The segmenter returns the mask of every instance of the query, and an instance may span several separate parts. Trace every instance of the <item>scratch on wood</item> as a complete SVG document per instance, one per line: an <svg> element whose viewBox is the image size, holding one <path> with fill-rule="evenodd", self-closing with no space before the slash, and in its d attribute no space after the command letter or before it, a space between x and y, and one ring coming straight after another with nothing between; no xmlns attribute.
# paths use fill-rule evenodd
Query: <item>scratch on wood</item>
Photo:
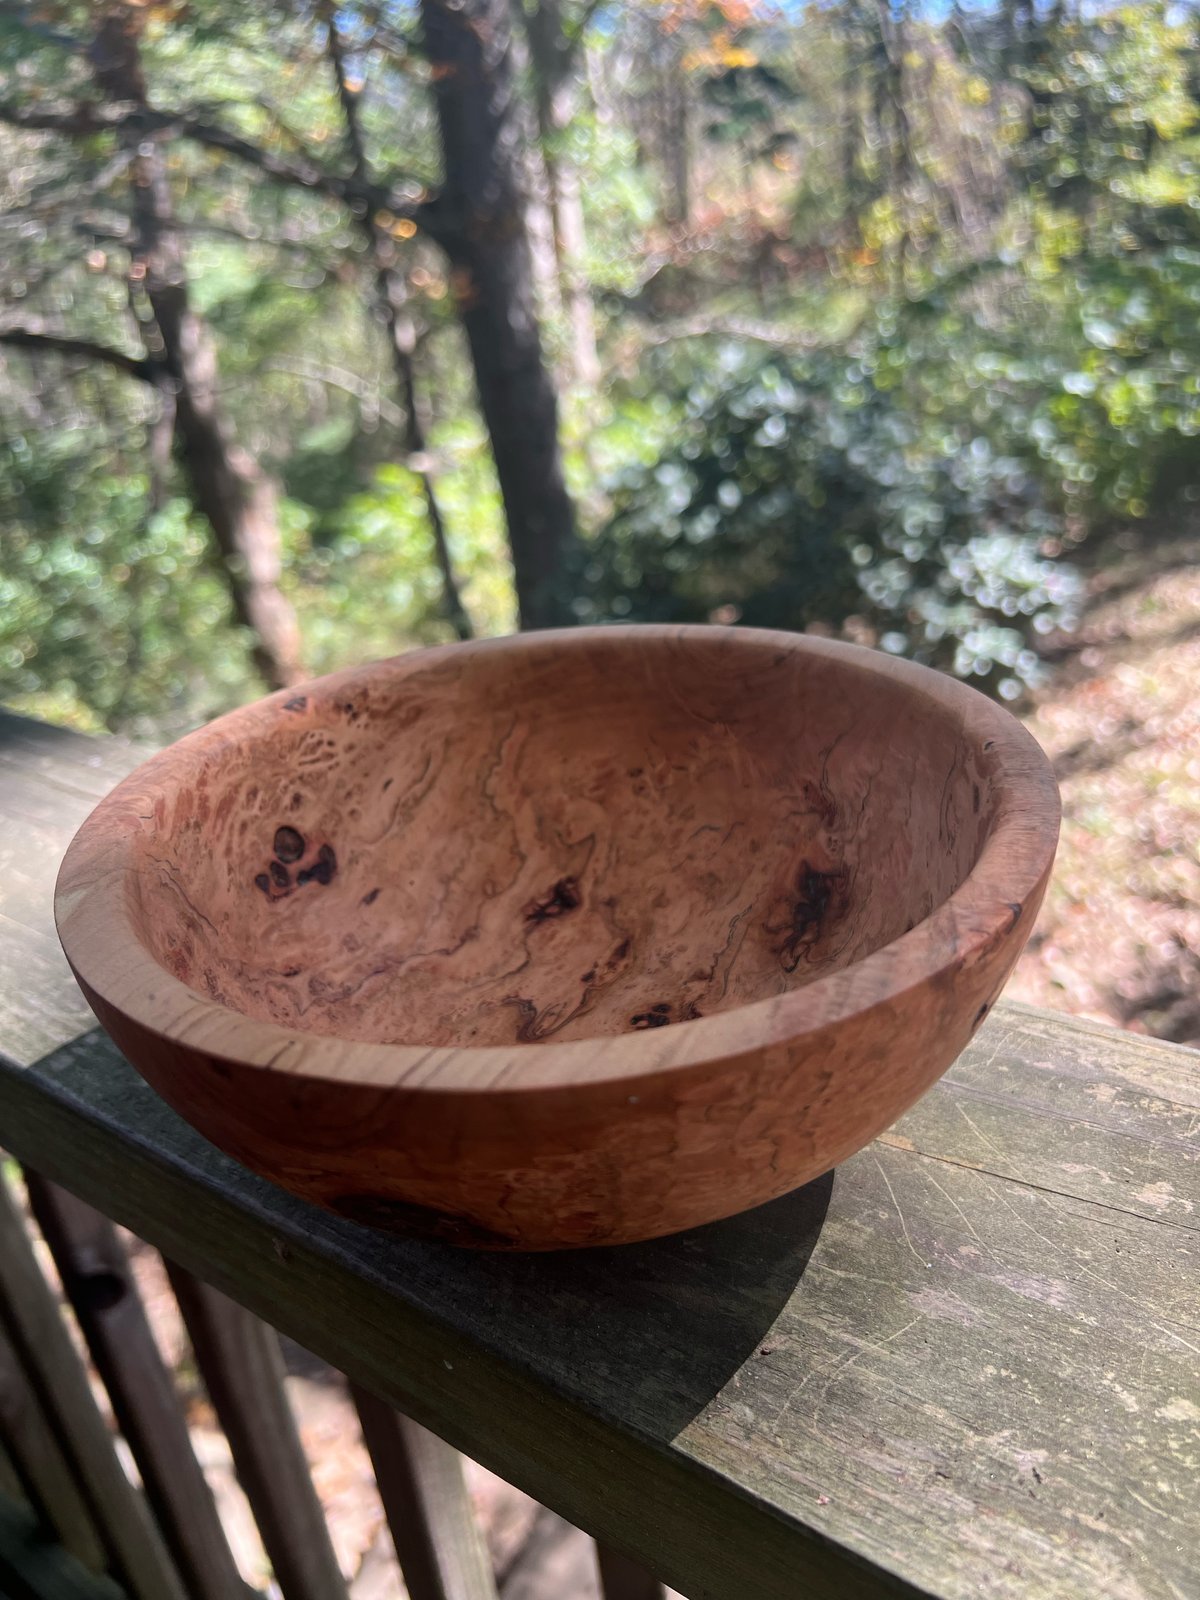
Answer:
<svg viewBox="0 0 1200 1600"><path fill-rule="evenodd" d="M959 1215L971 1236L975 1239L996 1264L1004 1266L991 1248L976 1231L966 1214L950 1194L942 1186L931 1173L922 1168L923 1174L927 1179L944 1197Z"/></svg>
<svg viewBox="0 0 1200 1600"><path fill-rule="evenodd" d="M978 1139L1002 1161L1006 1161L1004 1153L981 1130L968 1115L959 1101L955 1099L954 1103L957 1111Z"/></svg>
<svg viewBox="0 0 1200 1600"><path fill-rule="evenodd" d="M1079 1277L1085 1276L1099 1284L1109 1293L1118 1297L1132 1305L1143 1315L1145 1308L1138 1299L1117 1287L1111 1280L1085 1263L1080 1262L1078 1252L1072 1249L1071 1256L1080 1267ZM997 1197L1015 1219L1030 1231L1045 1245L1061 1257L1065 1253L1060 1245L1036 1228L1011 1205L1001 1192ZM1147 1325L1164 1336L1175 1341L1199 1357L1200 1347L1192 1344L1179 1333L1147 1318ZM990 1185L986 1185L990 1193L995 1193Z"/></svg>
<svg viewBox="0 0 1200 1600"><path fill-rule="evenodd" d="M928 1267L930 1263L924 1261L917 1251L909 1234L906 1222L892 1186L884 1169L877 1156L873 1156L875 1163L883 1179L896 1210L906 1243L913 1255L923 1267Z"/></svg>
<svg viewBox="0 0 1200 1600"><path fill-rule="evenodd" d="M822 1392L822 1397L814 1411L814 1421L833 1381L866 1354L881 1349L900 1337L918 1323L927 1320L923 1314L918 1314L888 1336L878 1341L860 1341L857 1349L847 1357L844 1352L840 1352L830 1360L810 1370L789 1394L774 1421L773 1427L778 1428L795 1401L811 1379L828 1372L829 1378Z"/></svg>

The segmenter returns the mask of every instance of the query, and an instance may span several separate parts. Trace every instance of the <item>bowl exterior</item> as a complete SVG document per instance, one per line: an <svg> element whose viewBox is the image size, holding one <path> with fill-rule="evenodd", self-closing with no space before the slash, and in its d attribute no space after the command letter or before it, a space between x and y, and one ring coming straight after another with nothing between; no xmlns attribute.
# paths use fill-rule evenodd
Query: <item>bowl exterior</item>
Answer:
<svg viewBox="0 0 1200 1600"><path fill-rule="evenodd" d="M958 939L947 941L944 962L906 989L780 1041L700 1063L573 1086L494 1088L487 1093L324 1079L231 1060L159 1035L80 982L101 1023L149 1083L207 1138L268 1179L344 1218L383 1229L475 1248L533 1251L642 1241L712 1222L774 1199L845 1160L891 1124L940 1078L984 1020L1031 932L1049 872L1020 903L1014 901L998 931L963 954Z"/></svg>

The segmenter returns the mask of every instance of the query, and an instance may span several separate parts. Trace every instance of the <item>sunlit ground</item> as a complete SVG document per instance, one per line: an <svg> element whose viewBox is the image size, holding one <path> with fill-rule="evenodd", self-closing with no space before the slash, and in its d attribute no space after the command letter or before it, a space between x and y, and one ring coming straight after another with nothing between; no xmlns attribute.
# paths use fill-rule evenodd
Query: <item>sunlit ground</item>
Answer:
<svg viewBox="0 0 1200 1600"><path fill-rule="evenodd" d="M1055 763L1063 797L1064 823L1056 870L1036 931L1009 988L1011 997L1181 1042L1200 1044L1200 569L1189 563L1186 542L1162 542L1115 563L1095 583L1083 627L1026 723Z"/></svg>

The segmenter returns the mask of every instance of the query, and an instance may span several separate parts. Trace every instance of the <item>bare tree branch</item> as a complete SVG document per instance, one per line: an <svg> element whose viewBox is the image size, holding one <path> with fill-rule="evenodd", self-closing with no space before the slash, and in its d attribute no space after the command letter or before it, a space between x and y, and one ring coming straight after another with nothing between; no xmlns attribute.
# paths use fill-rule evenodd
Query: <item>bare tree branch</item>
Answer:
<svg viewBox="0 0 1200 1600"><path fill-rule="evenodd" d="M414 323L406 308L407 289L402 275L395 269L393 244L382 235L372 216L358 219L376 268L377 309L388 336L399 393L404 409L403 434L408 463L421 482L441 582L444 614L460 640L473 638L473 626L465 607L453 563L419 407L414 353L416 342ZM364 181L370 178L370 165L360 117L361 102L358 88L352 85L347 69L346 47L340 31L333 0L318 0L318 14L326 27L327 51L344 120L347 149L356 180Z"/></svg>
<svg viewBox="0 0 1200 1600"><path fill-rule="evenodd" d="M39 321L29 321L19 324L0 325L0 344L26 349L35 353L74 356L89 362L99 362L115 368L140 381L151 384L157 383L162 376L156 363L145 357L132 356L118 349L87 339L53 332Z"/></svg>
<svg viewBox="0 0 1200 1600"><path fill-rule="evenodd" d="M347 177L331 172L304 155L287 156L264 148L230 130L185 109L166 111L133 103L99 104L89 101L55 109L0 102L0 122L33 131L50 131L77 138L104 132L159 132L182 136L253 167L273 180L333 198L360 214L368 210L386 210L396 217L409 219L437 240L446 226L430 199L415 200L402 191L358 177Z"/></svg>
<svg viewBox="0 0 1200 1600"><path fill-rule="evenodd" d="M261 371L284 374L337 389L352 396L378 415L385 423L399 431L404 427L406 415L403 409L378 392L376 385L346 370L329 365L295 359L273 358L262 363ZM423 465L429 460L428 452L416 459ZM234 386L227 382L223 387L227 389ZM409 459L405 457L402 464L409 465ZM251 376L242 381L254 381Z"/></svg>
<svg viewBox="0 0 1200 1600"><path fill-rule="evenodd" d="M567 58L569 63L573 65L592 21L604 0L586 0L578 16L573 19L567 33Z"/></svg>
<svg viewBox="0 0 1200 1600"><path fill-rule="evenodd" d="M762 343L781 350L811 350L818 347L821 341L816 335L799 332L751 318L738 316L712 317L702 314L694 317L649 326L640 335L641 344L654 346L687 339L714 336Z"/></svg>

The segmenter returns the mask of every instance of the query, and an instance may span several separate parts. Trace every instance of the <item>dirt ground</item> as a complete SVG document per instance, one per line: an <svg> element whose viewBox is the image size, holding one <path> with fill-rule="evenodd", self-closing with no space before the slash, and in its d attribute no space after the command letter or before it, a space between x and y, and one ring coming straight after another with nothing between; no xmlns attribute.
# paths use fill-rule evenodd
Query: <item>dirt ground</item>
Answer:
<svg viewBox="0 0 1200 1600"><path fill-rule="evenodd" d="M1013 998L1171 1040L1200 1045L1200 574L1195 540L1115 554L1094 579L1081 630L1055 650L1051 677L1025 722L1053 760L1063 799L1063 827L1056 868L1037 927L1006 993Z"/></svg>

